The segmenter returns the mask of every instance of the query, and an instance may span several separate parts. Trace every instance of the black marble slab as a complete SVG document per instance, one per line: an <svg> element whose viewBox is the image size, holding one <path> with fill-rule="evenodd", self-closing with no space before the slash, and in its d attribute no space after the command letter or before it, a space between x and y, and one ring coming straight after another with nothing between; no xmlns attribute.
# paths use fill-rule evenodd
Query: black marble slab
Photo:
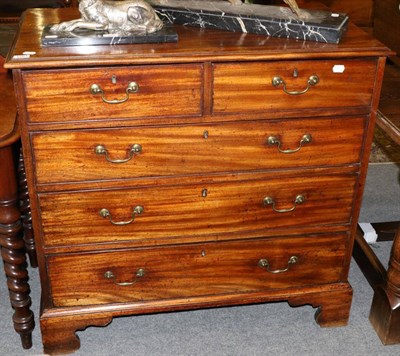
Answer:
<svg viewBox="0 0 400 356"><path fill-rule="evenodd" d="M275 37L295 39L329 43L338 43L347 28L348 16L342 13L333 13L328 11L301 9L301 18L297 17L289 8L285 7L251 4L233 5L226 1L171 0L148 0L159 16L166 23L176 24L206 28L212 28L238 32L260 34Z"/></svg>
<svg viewBox="0 0 400 356"><path fill-rule="evenodd" d="M99 31L83 29L77 29L72 32L65 32L56 34L49 31L51 25L49 25L44 28L41 41L43 47L83 46L96 45L111 45L130 44L153 43L178 42L178 34L172 25L166 25L159 31L152 33L134 32L130 32L123 35L118 35L105 31Z"/></svg>

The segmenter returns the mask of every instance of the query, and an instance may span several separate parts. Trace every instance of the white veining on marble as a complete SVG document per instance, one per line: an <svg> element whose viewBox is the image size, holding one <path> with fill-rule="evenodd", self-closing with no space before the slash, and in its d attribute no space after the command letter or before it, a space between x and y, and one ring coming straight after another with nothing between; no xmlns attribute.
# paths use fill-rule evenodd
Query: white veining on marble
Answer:
<svg viewBox="0 0 400 356"><path fill-rule="evenodd" d="M259 5L252 5L234 6L227 2L219 1L209 1L205 2L193 0L150 0L153 6L166 5L159 8L156 7L156 11L161 17L166 22L198 27L219 29L238 32L260 34L269 36L307 40L329 43L337 43L347 24L348 17L343 14L338 18L333 18L330 11L302 10L302 18L298 18L286 7Z"/></svg>
<svg viewBox="0 0 400 356"><path fill-rule="evenodd" d="M248 32L245 25L243 21L240 17L237 17L236 19L240 26L243 33L247 33Z"/></svg>

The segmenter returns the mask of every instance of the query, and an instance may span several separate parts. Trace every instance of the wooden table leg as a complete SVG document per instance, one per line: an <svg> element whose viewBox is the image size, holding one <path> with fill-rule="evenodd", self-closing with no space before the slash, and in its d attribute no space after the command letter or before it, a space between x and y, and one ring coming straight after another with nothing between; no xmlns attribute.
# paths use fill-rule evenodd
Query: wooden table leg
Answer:
<svg viewBox="0 0 400 356"><path fill-rule="evenodd" d="M28 193L27 181L25 171L24 161L23 157L22 152L20 152L18 164L18 175L19 191L20 209L22 220L24 235L24 239L25 243L26 251L29 257L30 265L35 268L38 267L34 237L33 233L31 211L29 194Z"/></svg>
<svg viewBox="0 0 400 356"><path fill-rule="evenodd" d="M399 227L393 243L392 249L386 281L383 285L377 287L375 291L370 314L370 320L383 344L395 344L400 343L400 227Z"/></svg>
<svg viewBox="0 0 400 356"><path fill-rule="evenodd" d="M25 243L23 239L23 235L20 211L18 204L19 200L15 162L12 147L11 145L0 148L0 240L1 254L4 264L4 269L6 274L11 304L15 311L13 316L14 328L20 335L23 348L27 349L32 346L32 332L34 328L34 317L30 308L31 302L26 259Z"/></svg>

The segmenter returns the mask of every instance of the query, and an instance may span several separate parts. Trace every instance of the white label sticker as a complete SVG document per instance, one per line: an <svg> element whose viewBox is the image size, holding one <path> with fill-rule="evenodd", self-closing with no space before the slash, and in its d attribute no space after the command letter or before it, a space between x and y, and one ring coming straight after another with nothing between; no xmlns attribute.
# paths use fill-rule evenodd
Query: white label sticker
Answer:
<svg viewBox="0 0 400 356"><path fill-rule="evenodd" d="M331 13L331 17L338 17L341 16L337 13Z"/></svg>
<svg viewBox="0 0 400 356"><path fill-rule="evenodd" d="M26 59L30 58L30 55L24 54L20 54L22 55L15 55L14 54L13 59Z"/></svg>
<svg viewBox="0 0 400 356"><path fill-rule="evenodd" d="M343 65L334 65L332 69L333 73L343 73L345 70L345 66Z"/></svg>

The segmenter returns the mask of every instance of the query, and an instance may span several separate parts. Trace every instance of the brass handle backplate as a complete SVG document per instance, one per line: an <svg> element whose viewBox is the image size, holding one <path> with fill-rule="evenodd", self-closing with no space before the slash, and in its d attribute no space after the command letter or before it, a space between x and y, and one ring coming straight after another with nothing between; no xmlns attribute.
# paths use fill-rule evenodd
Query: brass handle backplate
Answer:
<svg viewBox="0 0 400 356"><path fill-rule="evenodd" d="M269 136L267 140L267 144L271 146L276 145L280 153L288 154L297 152L302 148L304 144L308 144L312 141L312 137L311 134L304 134L301 139L299 143L299 146L295 149L285 149L285 150L281 148L281 141L275 136Z"/></svg>
<svg viewBox="0 0 400 356"><path fill-rule="evenodd" d="M130 93L135 93L139 91L139 85L135 82L130 82L127 87L126 90L126 94L125 98L121 99L117 99L109 100L105 98L104 92L100 85L96 84L92 84L90 88L90 92L92 95L96 95L100 94L101 96L102 101L108 104L118 104L126 102L129 98Z"/></svg>
<svg viewBox="0 0 400 356"><path fill-rule="evenodd" d="M142 151L142 146L139 144L133 144L129 150L128 155L128 157L123 159L111 159L109 155L108 151L104 145L97 145L94 150L94 152L98 155L104 155L107 161L111 163L124 163L129 161L136 155L140 154Z"/></svg>
<svg viewBox="0 0 400 356"><path fill-rule="evenodd" d="M127 282L118 282L116 281L117 279L116 275L111 271L109 270L105 272L104 277L104 278L113 280L113 282L115 285L122 286L129 286L135 284L140 278L144 277L145 273L145 272L144 268L139 268L135 273L134 277L135 276L134 280Z"/></svg>
<svg viewBox="0 0 400 356"><path fill-rule="evenodd" d="M114 225L116 225L121 226L130 224L134 221L136 216L140 215L144 212L144 208L142 206L138 205L139 206L135 206L132 212L132 217L130 220L126 221L114 221L111 214L108 209L104 208L103 208L99 211L99 215L104 218L109 219L110 222Z"/></svg>
<svg viewBox="0 0 400 356"><path fill-rule="evenodd" d="M298 262L298 257L296 256L291 256L287 262L288 266L284 269L271 270L270 268L269 261L266 259L260 259L258 262L258 266L261 268L265 268L269 273L276 274L287 272L289 269L291 264L294 264Z"/></svg>
<svg viewBox="0 0 400 356"><path fill-rule="evenodd" d="M293 207L285 209L277 209L275 200L269 196L264 197L263 202L264 206L271 205L273 210L278 213L285 213L290 212L296 209L296 206L301 204L305 202L305 197L301 194L300 194L295 197L295 198Z"/></svg>
<svg viewBox="0 0 400 356"><path fill-rule="evenodd" d="M317 75L313 75L311 76L310 76L307 82L307 86L304 90L300 91L288 91L287 88L286 82L279 76L274 76L272 80L272 85L275 87L279 87L277 86L283 85L283 90L286 94L291 95L300 95L305 93L313 86L317 85L319 82L319 78Z"/></svg>

